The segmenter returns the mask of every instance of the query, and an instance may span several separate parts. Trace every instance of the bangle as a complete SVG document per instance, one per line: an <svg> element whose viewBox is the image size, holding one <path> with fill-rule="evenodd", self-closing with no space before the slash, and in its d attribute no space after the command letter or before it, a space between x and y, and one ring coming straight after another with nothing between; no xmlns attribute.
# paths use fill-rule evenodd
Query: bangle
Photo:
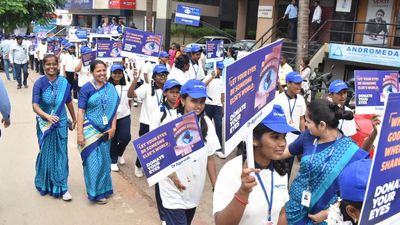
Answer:
<svg viewBox="0 0 400 225"><path fill-rule="evenodd" d="M244 206L245 206L249 203L248 200L245 200L241 199L241 197L237 194L239 193L235 193L234 196L235 199Z"/></svg>

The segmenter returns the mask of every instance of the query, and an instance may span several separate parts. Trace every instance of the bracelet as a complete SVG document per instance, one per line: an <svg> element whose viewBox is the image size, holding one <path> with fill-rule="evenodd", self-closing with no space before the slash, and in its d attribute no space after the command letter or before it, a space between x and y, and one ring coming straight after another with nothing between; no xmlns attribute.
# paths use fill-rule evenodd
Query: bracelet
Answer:
<svg viewBox="0 0 400 225"><path fill-rule="evenodd" d="M235 199L244 206L245 206L249 203L248 200L244 200L240 198L240 196L236 193L235 192L234 197Z"/></svg>

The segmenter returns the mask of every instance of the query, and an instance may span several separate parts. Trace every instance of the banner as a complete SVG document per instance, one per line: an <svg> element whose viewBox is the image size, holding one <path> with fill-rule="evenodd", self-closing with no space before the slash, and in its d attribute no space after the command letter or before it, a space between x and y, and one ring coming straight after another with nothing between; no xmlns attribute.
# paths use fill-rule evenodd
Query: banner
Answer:
<svg viewBox="0 0 400 225"><path fill-rule="evenodd" d="M65 3L65 9L92 9L93 7L93 0L66 0Z"/></svg>
<svg viewBox="0 0 400 225"><path fill-rule="evenodd" d="M275 95L282 44L282 40L279 40L253 52L232 64L227 67L225 82L226 86L225 114L224 129L225 150L224 154L227 155L235 149L238 144L246 138L247 134L251 133L255 126L262 121L272 109L272 104L268 104L274 99Z"/></svg>
<svg viewBox="0 0 400 225"><path fill-rule="evenodd" d="M355 78L356 110L356 114L377 114L382 115L384 108L384 104L387 98L390 93L397 93L399 86L399 75L398 71L367 70L355 70L354 73Z"/></svg>
<svg viewBox="0 0 400 225"><path fill-rule="evenodd" d="M132 142L137 153L138 158L142 166L150 187L177 170L191 163L196 159L207 153L205 152L204 143L201 134L201 130L198 124L198 120L195 112L192 112L174 120L140 137Z"/></svg>
<svg viewBox="0 0 400 225"><path fill-rule="evenodd" d="M201 8L191 7L193 6L188 6L180 4L177 4L177 6L175 14L175 22L176 24L180 24L194 26L199 26L200 22Z"/></svg>
<svg viewBox="0 0 400 225"><path fill-rule="evenodd" d="M110 9L132 9L130 10L136 9L136 0L109 0L109 4L108 5Z"/></svg>
<svg viewBox="0 0 400 225"><path fill-rule="evenodd" d="M122 46L122 42L121 41L103 40L98 40L97 43L97 58L113 60L122 60L121 51Z"/></svg>
<svg viewBox="0 0 400 225"><path fill-rule="evenodd" d="M162 35L160 35L131 28L126 28L123 39L122 48L122 56L131 58L136 57L155 62L159 61L158 60L162 44Z"/></svg>
<svg viewBox="0 0 400 225"><path fill-rule="evenodd" d="M400 94L398 93L389 95L385 108L383 120L382 120L378 144L374 155L373 162L370 174L367 188L360 219L359 224L364 225L395 225L399 224L400 218L400 190L399 192L400 184L400 106Z"/></svg>
<svg viewBox="0 0 400 225"><path fill-rule="evenodd" d="M92 51L92 52L85 53L81 55L82 62L83 66L89 66L91 62L95 60L97 56L97 52L96 51Z"/></svg>
<svg viewBox="0 0 400 225"><path fill-rule="evenodd" d="M365 33L363 36L363 44L374 45L386 46L388 42L387 38L389 27L387 24L388 21L390 24L393 8L393 0L383 0L379 1L375 0L368 0L368 9L366 17L366 22L369 22L365 26Z"/></svg>
<svg viewBox="0 0 400 225"><path fill-rule="evenodd" d="M221 40L216 40L214 41L207 41L206 44L206 61L207 63L210 62L222 61L224 58L224 50L223 41Z"/></svg>
<svg viewBox="0 0 400 225"><path fill-rule="evenodd" d="M68 41L71 42L76 42L87 41L88 37L87 30L82 28L78 28L80 27L76 28L69 28L68 33Z"/></svg>

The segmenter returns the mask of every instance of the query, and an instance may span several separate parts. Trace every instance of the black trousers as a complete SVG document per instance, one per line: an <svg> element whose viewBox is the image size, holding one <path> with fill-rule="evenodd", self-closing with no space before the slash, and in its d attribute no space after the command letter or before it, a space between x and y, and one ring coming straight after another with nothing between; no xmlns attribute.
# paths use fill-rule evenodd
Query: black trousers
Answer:
<svg viewBox="0 0 400 225"><path fill-rule="evenodd" d="M117 158L122 156L125 150L131 139L131 131L130 133L131 121L130 116L127 116L116 120L118 121L117 122L115 136L112 138L111 143L110 153L111 159L112 164L116 164L118 160L119 159Z"/></svg>

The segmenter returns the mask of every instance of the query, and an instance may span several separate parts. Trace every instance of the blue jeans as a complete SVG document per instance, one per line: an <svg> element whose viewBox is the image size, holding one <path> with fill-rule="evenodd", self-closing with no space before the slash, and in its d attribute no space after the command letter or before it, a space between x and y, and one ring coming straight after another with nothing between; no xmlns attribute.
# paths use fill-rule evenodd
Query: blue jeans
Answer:
<svg viewBox="0 0 400 225"><path fill-rule="evenodd" d="M205 109L206 115L211 119L214 121L216 131L219 141L222 147L222 110L223 110L221 106L211 105L206 104Z"/></svg>
<svg viewBox="0 0 400 225"><path fill-rule="evenodd" d="M28 65L27 63L23 64L15 64L14 62L14 65L16 77L18 84L19 87L22 86L21 72L23 71L23 84L26 85L27 85L28 71Z"/></svg>
<svg viewBox="0 0 400 225"><path fill-rule="evenodd" d="M10 63L9 59L4 59L3 57L3 67L5 68L3 68L5 72L7 79L7 80L11 80L10 79L9 71Z"/></svg>

